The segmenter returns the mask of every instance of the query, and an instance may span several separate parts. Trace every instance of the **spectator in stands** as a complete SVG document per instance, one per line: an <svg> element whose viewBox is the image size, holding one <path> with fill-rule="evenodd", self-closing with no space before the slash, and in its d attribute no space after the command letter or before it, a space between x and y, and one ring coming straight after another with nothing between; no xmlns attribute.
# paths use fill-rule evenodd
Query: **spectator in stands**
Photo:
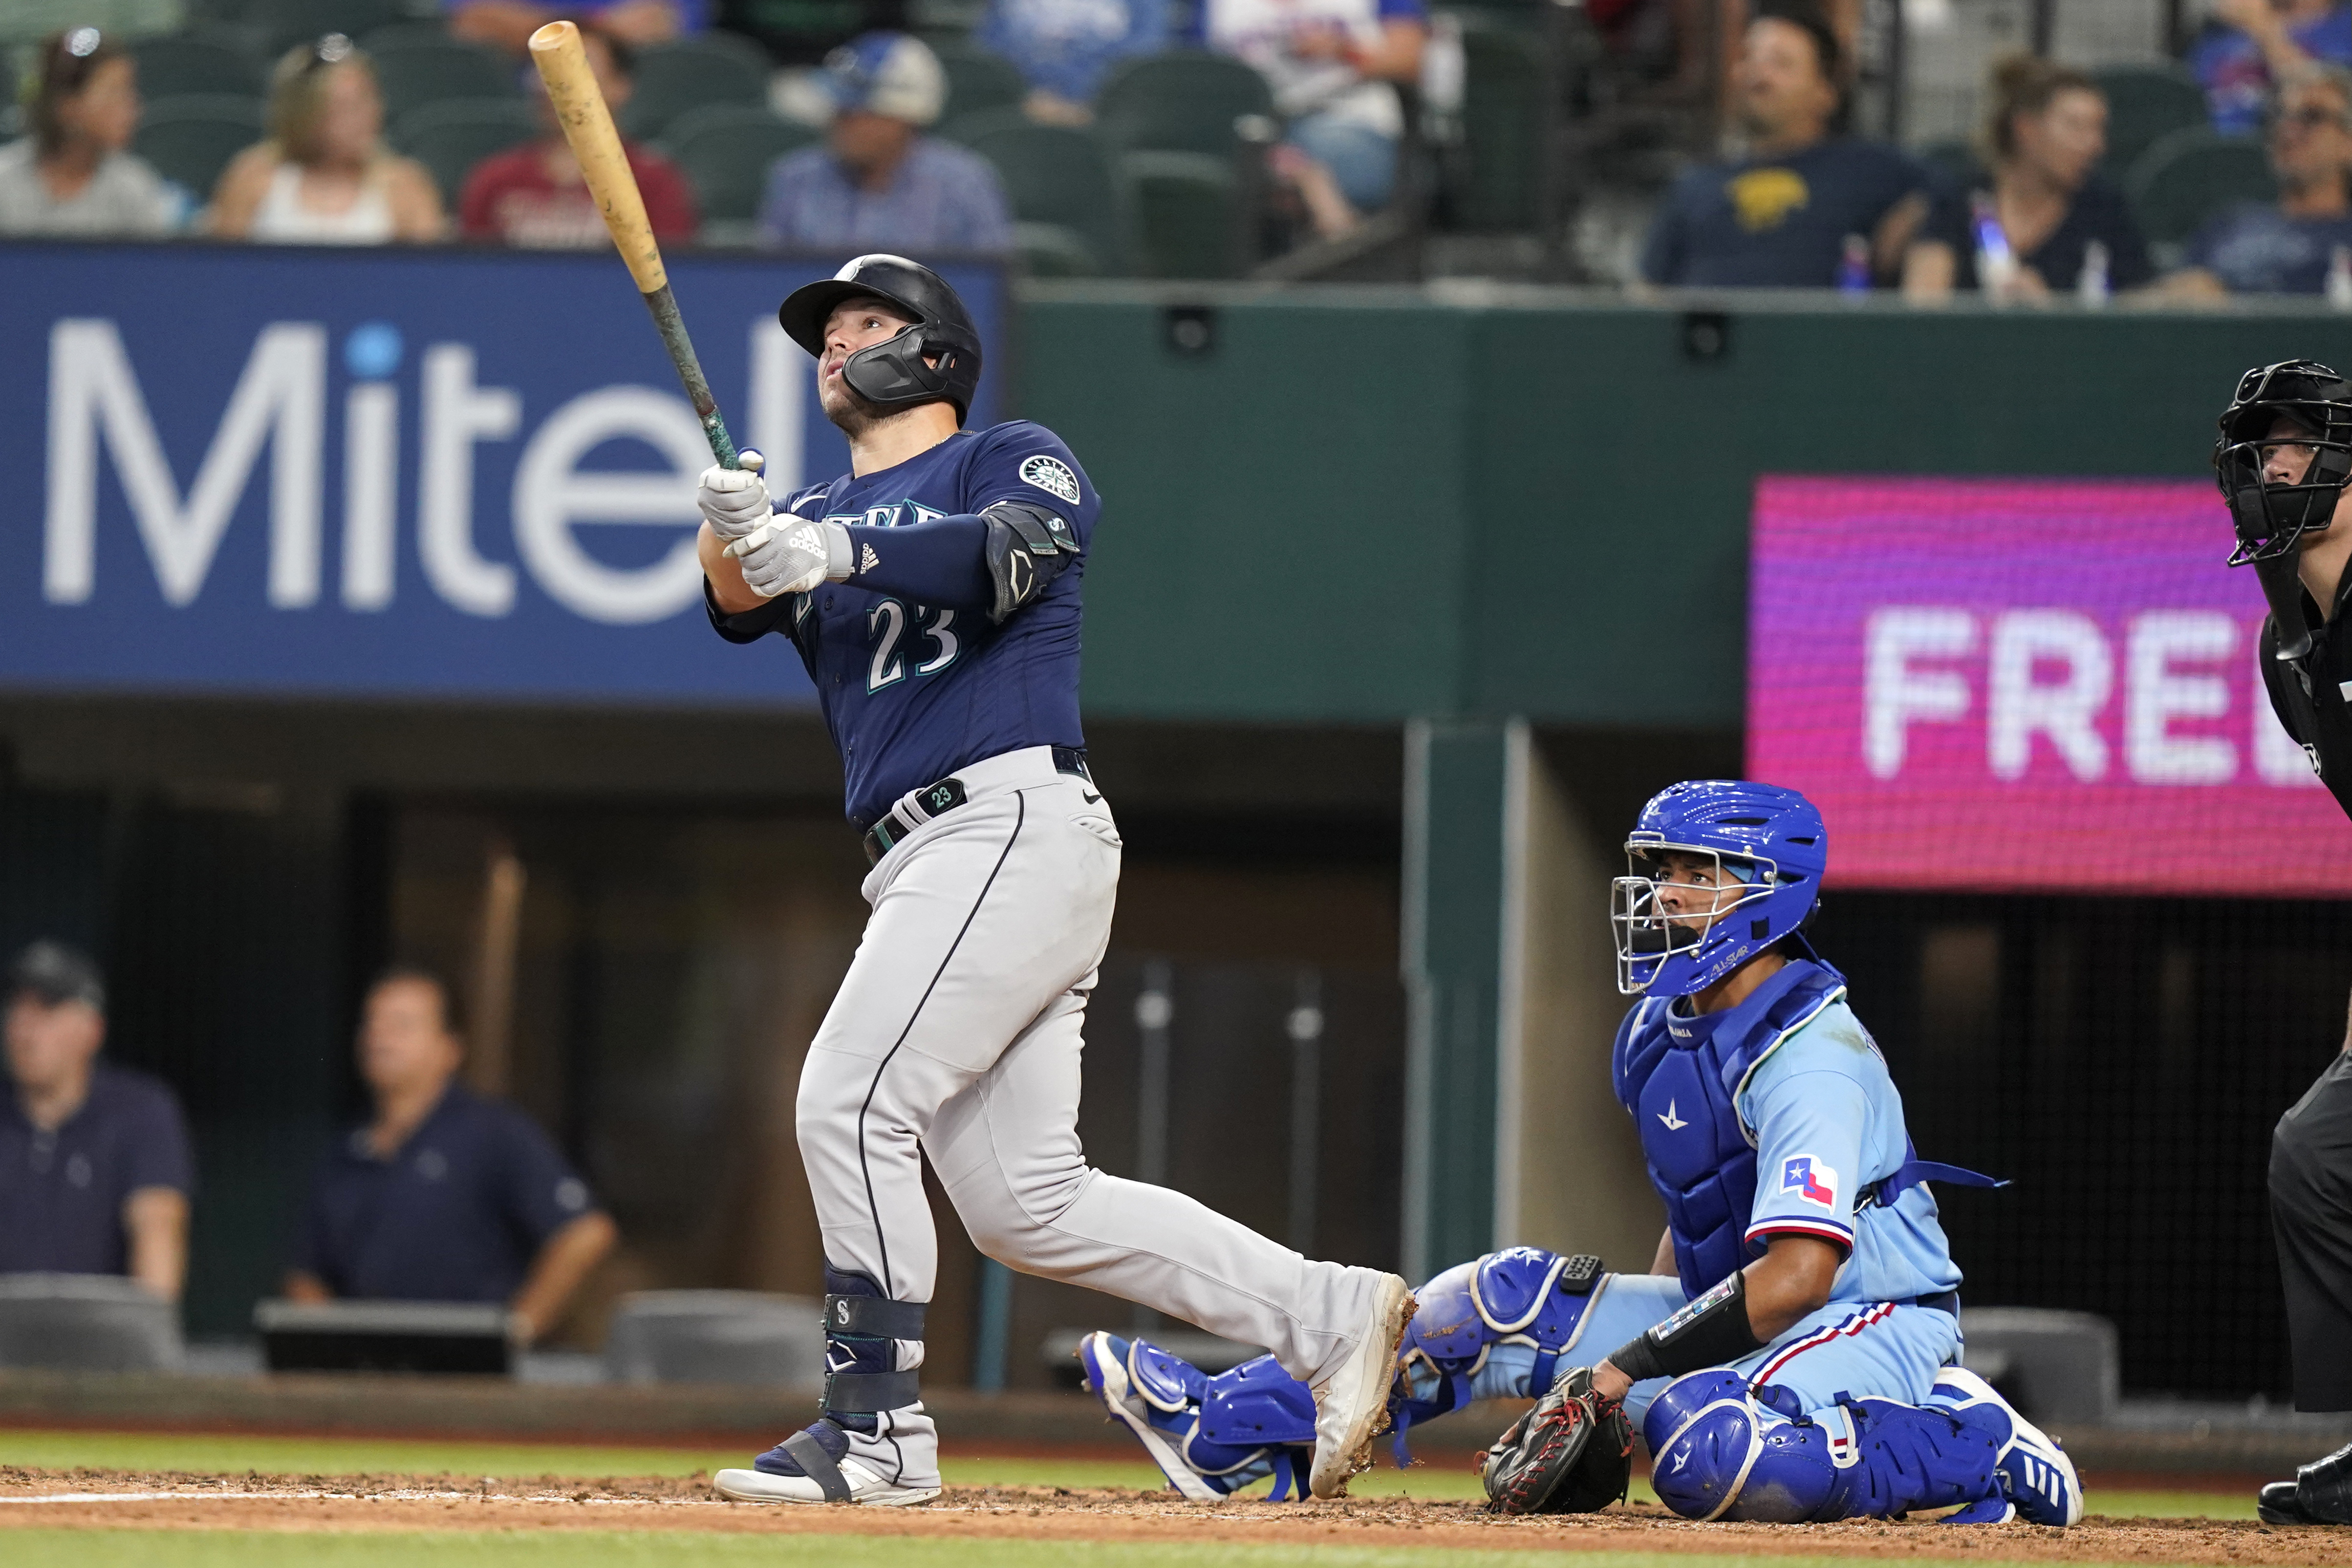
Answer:
<svg viewBox="0 0 2352 1568"><path fill-rule="evenodd" d="M771 171L759 214L760 233L770 244L842 255L868 251L1005 253L1013 246L1011 218L994 167L967 150L921 135L919 128L936 122L946 99L945 72L929 47L908 35L877 32L865 35L829 56L821 78L835 106L824 145L803 149L780 159Z"/></svg>
<svg viewBox="0 0 2352 1568"><path fill-rule="evenodd" d="M2318 64L2352 65L2352 6L2344 0L2214 0L2210 23L2189 50L2186 63L2206 93L2215 129L2230 134L2250 134L2261 128L2273 94L2308 78Z"/></svg>
<svg viewBox="0 0 2352 1568"><path fill-rule="evenodd" d="M289 50L274 70L270 113L271 138L238 154L221 175L213 202L212 227L223 236L278 243L371 245L439 240L446 228L437 189L422 164L390 153L382 141L383 106L367 56L339 33Z"/></svg>
<svg viewBox="0 0 2352 1568"><path fill-rule="evenodd" d="M179 226L186 203L146 162L127 151L142 112L134 60L95 28L84 26L53 36L42 45L28 109L31 135L0 149L0 234L142 237L165 234Z"/></svg>
<svg viewBox="0 0 2352 1568"><path fill-rule="evenodd" d="M601 248L610 244L608 232L536 74L530 78L544 131L539 141L486 158L469 172L460 200L460 232L466 237L536 247ZM690 241L698 225L694 195L687 178L668 159L626 139L623 145L656 238L667 241ZM616 114L632 96L633 51L593 25L582 28L583 46L607 102Z"/></svg>
<svg viewBox="0 0 2352 1568"><path fill-rule="evenodd" d="M2191 298L2263 293L2316 295L2325 292L2334 254L2352 247L2352 75L2330 67L2284 91L2269 136L2269 153L2280 191L2276 205L2250 202L2233 205L2208 221L2184 248L2184 268L2165 279L2164 292Z"/></svg>
<svg viewBox="0 0 2352 1568"><path fill-rule="evenodd" d="M1670 191L1653 223L1639 262L1643 281L1660 286L1831 287L1840 283L1842 267L1858 262L1873 278L1892 276L1926 211L1927 175L1894 148L1847 138L1837 131L1845 111L1842 49L1832 28L1811 10L1768 11L1748 25L1731 81L1748 149L1743 159L1687 172Z"/></svg>
<svg viewBox="0 0 2352 1568"><path fill-rule="evenodd" d="M110 41L118 44L175 33L187 26L190 7L184 0L8 0L0 6L0 53L40 46L56 34L87 27L96 29Z"/></svg>
<svg viewBox="0 0 2352 1568"><path fill-rule="evenodd" d="M1276 173L1297 191L1317 232L1327 238L1345 232L1364 214L1386 204L1394 190L1398 148L1405 124L1397 84L1417 82L1431 29L1424 0L1203 0L1198 10L1201 41L1209 48L1241 58L1265 75L1288 131L1269 162Z"/></svg>
<svg viewBox="0 0 2352 1568"><path fill-rule="evenodd" d="M1110 68L1128 56L1160 52L1166 45L1165 6L1157 0L992 0L974 36L977 42L1017 65L1031 88L1024 108L1031 118L1044 122L1083 125L1092 120L1090 105Z"/></svg>
<svg viewBox="0 0 2352 1568"><path fill-rule="evenodd" d="M609 36L633 47L643 47L705 30L709 23L709 0L572 0L561 6L540 4L533 0L442 0L453 36L523 57L530 33L550 21L564 17L584 25L593 21Z"/></svg>
<svg viewBox="0 0 2352 1568"><path fill-rule="evenodd" d="M105 992L99 968L86 955L46 939L23 949L6 973L5 1054L12 1092L0 1105L0 1271L127 1275L164 1301L177 1301L184 1280L193 1168L186 1129L172 1091L152 1077L99 1061L106 1032Z"/></svg>
<svg viewBox="0 0 2352 1568"><path fill-rule="evenodd" d="M869 31L904 31L908 25L908 0L836 0L819 7L802 0L716 0L711 26L757 42L781 68L815 68L835 49ZM780 113L793 114L783 102L771 97ZM786 70L785 76L798 76L799 70Z"/></svg>
<svg viewBox="0 0 2352 1568"><path fill-rule="evenodd" d="M376 1106L373 1122L352 1132L320 1163L284 1291L290 1300L312 1301L346 1298L508 1303L527 1342L554 1327L578 1287L615 1242L616 1229L544 1133L518 1110L475 1095L456 1081L463 1052L453 993L433 972L403 965L384 972L367 994L359 1041L359 1068Z"/></svg>
<svg viewBox="0 0 2352 1568"><path fill-rule="evenodd" d="M1986 120L1980 134L1984 169L1937 196L1905 261L1904 289L1918 300L1946 298L1956 288L2018 298L2039 298L2080 287L2087 261L2099 261L2103 290L2137 288L2153 277L2144 239L2120 192L2095 172L2105 147L2106 102L2097 86L2081 71L2021 52L1996 62L1988 81Z"/></svg>

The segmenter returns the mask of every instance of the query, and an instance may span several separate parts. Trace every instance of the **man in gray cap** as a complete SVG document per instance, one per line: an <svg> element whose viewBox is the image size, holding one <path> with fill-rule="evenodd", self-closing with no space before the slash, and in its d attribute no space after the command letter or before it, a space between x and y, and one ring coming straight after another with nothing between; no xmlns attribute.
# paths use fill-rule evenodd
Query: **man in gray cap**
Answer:
<svg viewBox="0 0 2352 1568"><path fill-rule="evenodd" d="M60 943L42 939L23 949L6 970L5 1055L11 1092L0 1097L0 1272L127 1274L163 1299L177 1301L184 1280L193 1171L185 1124L171 1090L149 1075L98 1061L106 1030L104 986L90 957Z"/></svg>

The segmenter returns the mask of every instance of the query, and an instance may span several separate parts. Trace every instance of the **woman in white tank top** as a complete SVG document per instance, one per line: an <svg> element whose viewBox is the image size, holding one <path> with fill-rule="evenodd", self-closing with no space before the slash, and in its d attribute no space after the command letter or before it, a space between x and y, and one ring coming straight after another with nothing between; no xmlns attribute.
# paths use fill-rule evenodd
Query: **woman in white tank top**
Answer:
<svg viewBox="0 0 2352 1568"><path fill-rule="evenodd" d="M274 72L270 140L241 152L222 176L214 199L212 228L223 236L276 243L366 245L439 239L446 227L439 197L426 171L411 160L392 155L381 144L383 104L367 58L340 34L289 51Z"/></svg>

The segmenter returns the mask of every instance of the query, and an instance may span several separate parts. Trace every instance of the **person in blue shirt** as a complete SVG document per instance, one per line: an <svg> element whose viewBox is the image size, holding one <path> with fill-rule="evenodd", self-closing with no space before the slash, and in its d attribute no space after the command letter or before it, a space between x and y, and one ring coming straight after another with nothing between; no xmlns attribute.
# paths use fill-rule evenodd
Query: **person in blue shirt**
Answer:
<svg viewBox="0 0 2352 1568"><path fill-rule="evenodd" d="M1683 1517L1798 1523L1942 1508L1957 1522L2075 1522L2082 1491L2063 1451L1960 1366L1959 1270L1951 1259L1927 1180L1990 1186L1985 1177L1916 1158L1884 1058L1848 1005L1844 980L1803 938L1829 860L1821 815L1797 792L1751 781L1700 780L1672 786L1647 803L1626 843L1630 873L1610 893L1621 990L1639 997L1612 1048L1614 1092L1636 1124L1669 1222L1650 1274L1602 1274L1599 1260L1517 1247L1448 1269L1423 1286L1398 1369L1393 1419L1402 1430L1484 1397L1537 1397L1581 1379L1640 1426L1659 1500ZM1297 1462L1297 1389L1255 1362L1213 1379L1143 1342L1097 1333L1079 1350L1088 1385L1144 1445L1180 1493L1207 1499Z"/></svg>
<svg viewBox="0 0 2352 1568"><path fill-rule="evenodd" d="M1086 1013L1108 936L1122 846L1114 816L1087 767L1078 699L1083 579L1103 500L1068 446L1029 421L964 429L983 362L977 328L945 278L902 256L867 255L788 296L778 311L784 331L815 359L820 406L849 440L850 471L782 497L778 511L754 461L704 471L698 490L708 610L719 634L740 644L782 635L800 659L844 763L845 808L873 868L860 888L873 910L851 966L804 1060L796 1104L798 1139L824 1242L827 1376L820 1418L713 1485L730 1500L786 1504L916 1505L939 1495L938 1430L919 1395L927 1309L939 1256L922 1169L927 1160L979 1249L1013 1269L1112 1293L1269 1350L1307 1389L1307 1421L1323 1438L1310 1487L1334 1497L1367 1457L1412 1300L1401 1277L1303 1257L1186 1197L1091 1168L1077 1132Z"/></svg>
<svg viewBox="0 0 2352 1568"><path fill-rule="evenodd" d="M1109 69L1127 57L1158 52L1167 46L1166 6L1158 0L992 0L973 36L975 42L1016 65L1032 89L1024 108L1033 119L1051 123L1084 124L1091 118L1088 109Z"/></svg>
<svg viewBox="0 0 2352 1568"><path fill-rule="evenodd" d="M2185 64L2206 95L2215 130L2230 135L2252 134L2261 129L2274 94L2310 77L2317 65L2352 66L2352 6L2340 0L2215 0L2206 28L2189 48Z"/></svg>
<svg viewBox="0 0 2352 1568"><path fill-rule="evenodd" d="M1736 162L1695 169L1672 186L1654 218L1640 256L1640 278L1652 287L1832 287L1839 286L1852 237L1863 241L1870 277L1891 277L1926 210L1927 173L1896 149L1835 133L1845 109L1841 47L1833 31L1812 12L1766 11L1748 26L1731 81L1748 150Z"/></svg>
<svg viewBox="0 0 2352 1568"><path fill-rule="evenodd" d="M2167 294L2193 298L2243 294L2323 294L2336 252L2352 249L2352 76L2331 68L2284 90L2268 136L2270 158L2279 188L2276 204L2241 203L2218 213L2193 235L2183 251L2183 268L2164 280Z"/></svg>
<svg viewBox="0 0 2352 1568"><path fill-rule="evenodd" d="M824 144L787 154L772 168L758 214L759 235L770 245L821 253L924 249L962 254L1006 254L1013 246L1010 210L994 167L975 152L920 133L938 120L946 101L946 77L938 58L920 40L902 33L868 32L829 55L818 78L834 101L834 113Z"/></svg>
<svg viewBox="0 0 2352 1568"><path fill-rule="evenodd" d="M0 1273L125 1274L166 1301L178 1300L184 1279L194 1171L185 1124L172 1091L153 1077L100 1061L106 1034L106 994L101 973L89 956L58 942L42 939L23 949L6 971L5 1051L9 1093L0 1099Z"/></svg>
<svg viewBox="0 0 2352 1568"><path fill-rule="evenodd" d="M366 997L358 1046L359 1067L376 1106L371 1123L350 1131L320 1161L283 1288L290 1301L320 1301L338 1298L508 1303L523 1343L540 1338L558 1322L573 1293L616 1241L616 1228L544 1132L514 1107L477 1096L456 1080L464 1054L452 990L436 973L414 966L395 966L378 977Z"/></svg>
<svg viewBox="0 0 2352 1568"><path fill-rule="evenodd" d="M710 26L710 0L569 0L560 7L531 0L441 0L452 36L522 57L530 34L545 23L562 17L596 25L608 36L634 47L646 47L705 30Z"/></svg>

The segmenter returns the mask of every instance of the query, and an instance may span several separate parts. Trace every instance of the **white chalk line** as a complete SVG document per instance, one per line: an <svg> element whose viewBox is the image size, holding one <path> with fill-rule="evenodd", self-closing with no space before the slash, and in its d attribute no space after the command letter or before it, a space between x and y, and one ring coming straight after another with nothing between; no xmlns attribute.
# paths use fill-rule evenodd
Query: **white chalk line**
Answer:
<svg viewBox="0 0 2352 1568"><path fill-rule="evenodd" d="M562 1494L530 1496L490 1492L405 1490L369 1493L310 1490L272 1490L238 1491L167 1491L21 1494L0 1494L0 1504L115 1503L172 1501L316 1500L403 1501L488 1501L634 1507L709 1507L724 1505L712 1500L683 1499L572 1498Z"/></svg>

